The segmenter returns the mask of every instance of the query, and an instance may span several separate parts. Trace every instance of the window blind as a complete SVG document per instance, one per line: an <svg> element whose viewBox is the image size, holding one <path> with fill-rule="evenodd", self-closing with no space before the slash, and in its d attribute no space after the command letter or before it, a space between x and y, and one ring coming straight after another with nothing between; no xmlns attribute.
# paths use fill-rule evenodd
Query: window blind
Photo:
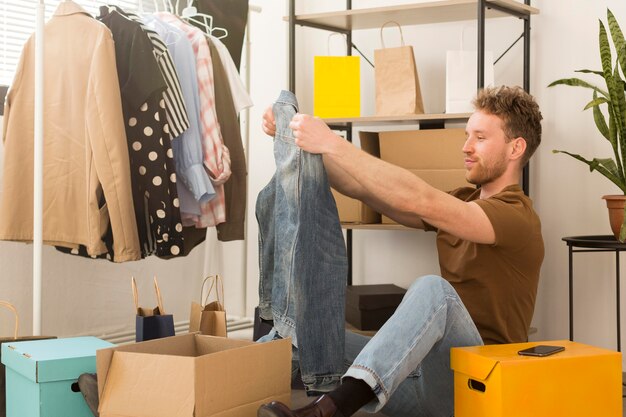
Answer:
<svg viewBox="0 0 626 417"><path fill-rule="evenodd" d="M12 81L23 46L35 30L37 0L0 0L0 85L9 85ZM110 3L118 6L125 10L137 12L140 2L145 1L145 12L154 11L153 1L144 0L112 0ZM99 7L107 2L102 0L74 0L93 16L97 16ZM46 22L51 17L59 4L63 0L45 0L45 16Z"/></svg>

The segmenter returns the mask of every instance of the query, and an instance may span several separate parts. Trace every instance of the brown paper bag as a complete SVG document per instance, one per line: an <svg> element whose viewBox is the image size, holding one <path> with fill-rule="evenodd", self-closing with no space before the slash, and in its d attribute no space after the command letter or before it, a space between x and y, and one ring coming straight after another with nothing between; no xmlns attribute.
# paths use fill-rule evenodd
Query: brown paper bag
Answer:
<svg viewBox="0 0 626 417"><path fill-rule="evenodd" d="M223 303L223 281L219 275L206 277L202 283L201 292L201 300L206 282L210 282L210 287L202 305L192 301L191 308L189 332L199 332L204 335L218 336L223 337L227 337L226 314ZM216 300L208 303L208 301L215 287L215 292Z"/></svg>
<svg viewBox="0 0 626 417"><path fill-rule="evenodd" d="M382 116L416 114L422 114L424 111L419 80L412 46L405 46L401 26L396 22L386 22L381 28L381 42L383 49L374 50L375 68L376 106L376 115ZM386 48L383 39L383 30L386 25L391 23L399 26L402 46L394 48Z"/></svg>
<svg viewBox="0 0 626 417"><path fill-rule="evenodd" d="M34 340L53 339L57 337L49 336L24 336L20 337L18 336L19 324L19 317L16 308L11 303L4 301L0 301L0 306L9 310L12 311L15 317L14 333L12 337L0 337L0 343L20 341L29 341ZM5 366L0 362L0 417L6 417L6 383Z"/></svg>

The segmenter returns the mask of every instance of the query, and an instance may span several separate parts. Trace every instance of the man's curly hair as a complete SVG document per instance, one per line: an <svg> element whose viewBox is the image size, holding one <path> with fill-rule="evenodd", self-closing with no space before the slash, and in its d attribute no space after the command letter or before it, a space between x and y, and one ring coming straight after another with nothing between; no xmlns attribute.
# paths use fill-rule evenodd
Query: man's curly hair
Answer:
<svg viewBox="0 0 626 417"><path fill-rule="evenodd" d="M503 123L502 127L508 141L521 136L525 139L527 146L522 162L522 166L526 164L541 142L541 135L542 129L541 124L542 116L538 105L532 96L520 87L499 86L480 90L472 103L477 111L482 111L499 117Z"/></svg>

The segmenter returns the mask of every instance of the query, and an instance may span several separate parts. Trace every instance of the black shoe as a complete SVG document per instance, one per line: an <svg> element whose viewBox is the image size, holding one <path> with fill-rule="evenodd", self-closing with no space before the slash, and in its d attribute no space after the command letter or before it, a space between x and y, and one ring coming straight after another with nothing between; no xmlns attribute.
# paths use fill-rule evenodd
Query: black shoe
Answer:
<svg viewBox="0 0 626 417"><path fill-rule="evenodd" d="M99 401L97 379L97 374L92 374L86 373L80 375L78 379L78 385L81 392L89 408L95 417L99 417L98 409Z"/></svg>
<svg viewBox="0 0 626 417"><path fill-rule="evenodd" d="M302 408L295 410L290 410L285 404L278 402L274 402L263 405L258 409L257 417L334 417L337 411L337 407L331 398L327 395L323 395L314 402Z"/></svg>

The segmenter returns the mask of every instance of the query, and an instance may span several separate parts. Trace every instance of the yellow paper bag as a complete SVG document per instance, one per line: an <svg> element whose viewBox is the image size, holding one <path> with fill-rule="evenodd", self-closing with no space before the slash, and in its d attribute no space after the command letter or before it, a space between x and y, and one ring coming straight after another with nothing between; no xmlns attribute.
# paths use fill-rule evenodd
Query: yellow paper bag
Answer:
<svg viewBox="0 0 626 417"><path fill-rule="evenodd" d="M354 56L314 56L314 115L323 118L351 118L360 116L360 57Z"/></svg>

